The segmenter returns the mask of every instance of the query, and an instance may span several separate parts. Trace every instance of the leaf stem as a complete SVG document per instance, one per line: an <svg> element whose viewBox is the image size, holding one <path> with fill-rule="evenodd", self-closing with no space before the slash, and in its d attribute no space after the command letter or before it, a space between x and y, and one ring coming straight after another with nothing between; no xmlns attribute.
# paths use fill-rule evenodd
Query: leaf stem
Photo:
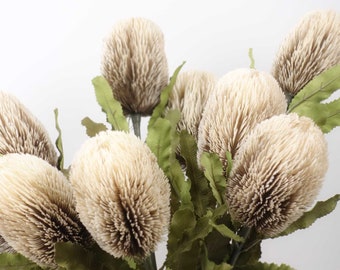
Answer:
<svg viewBox="0 0 340 270"><path fill-rule="evenodd" d="M308 95L303 97L301 100L291 107L288 108L288 113L292 112L295 108L299 106L307 100L315 95L319 92L320 92L324 91L326 87L333 83L335 81L340 78L340 77L337 77L323 85L322 83L319 88L315 90ZM301 89L302 91L305 87Z"/></svg>
<svg viewBox="0 0 340 270"><path fill-rule="evenodd" d="M248 227L243 227L245 228L241 228L240 236L244 238L244 242L238 243L239 242L234 242L234 248L232 252L230 261L230 265L235 266L236 263L240 255L243 251L243 248L247 240L251 233L252 229Z"/></svg>
<svg viewBox="0 0 340 270"><path fill-rule="evenodd" d="M152 252L149 257L146 258L143 264L144 268L144 269L149 270L157 270L157 265L156 261L155 254L156 253Z"/></svg>
<svg viewBox="0 0 340 270"><path fill-rule="evenodd" d="M130 117L132 121L134 133L138 138L141 138L141 114L131 114Z"/></svg>

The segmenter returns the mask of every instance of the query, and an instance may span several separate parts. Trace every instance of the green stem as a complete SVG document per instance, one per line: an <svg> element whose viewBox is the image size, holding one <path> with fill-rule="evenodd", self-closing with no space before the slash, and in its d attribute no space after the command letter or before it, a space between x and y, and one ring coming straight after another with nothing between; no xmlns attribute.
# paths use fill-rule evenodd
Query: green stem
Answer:
<svg viewBox="0 0 340 270"><path fill-rule="evenodd" d="M147 270L157 270L157 266L156 261L155 254L156 253L152 252L149 257L146 258L143 264L144 269Z"/></svg>
<svg viewBox="0 0 340 270"><path fill-rule="evenodd" d="M132 121L134 133L138 138L141 138L141 115L139 114L131 114L130 116Z"/></svg>
<svg viewBox="0 0 340 270"><path fill-rule="evenodd" d="M230 263L233 266L235 266L238 259L240 255L243 251L243 248L247 240L250 235L252 229L247 227L241 229L240 236L242 236L244 238L244 242L239 243L235 242L234 243L234 248L231 256Z"/></svg>

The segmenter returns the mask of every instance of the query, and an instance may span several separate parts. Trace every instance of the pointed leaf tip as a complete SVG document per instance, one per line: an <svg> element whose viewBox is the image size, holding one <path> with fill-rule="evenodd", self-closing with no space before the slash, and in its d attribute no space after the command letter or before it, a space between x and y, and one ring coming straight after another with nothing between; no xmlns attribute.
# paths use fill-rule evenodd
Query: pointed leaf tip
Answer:
<svg viewBox="0 0 340 270"><path fill-rule="evenodd" d="M109 84L103 76L96 76L92 81L95 91L96 98L98 103L101 107L103 112L106 114L107 120L111 125L113 130L119 130L129 132L129 126L126 117L124 116L121 104L113 97L113 93L111 88Z"/></svg>
<svg viewBox="0 0 340 270"><path fill-rule="evenodd" d="M59 155L57 163L57 168L62 171L64 170L64 154L62 138L62 132L58 122L58 109L56 108L54 109L55 123L55 127L58 133L58 136L55 142L55 144L59 153Z"/></svg>

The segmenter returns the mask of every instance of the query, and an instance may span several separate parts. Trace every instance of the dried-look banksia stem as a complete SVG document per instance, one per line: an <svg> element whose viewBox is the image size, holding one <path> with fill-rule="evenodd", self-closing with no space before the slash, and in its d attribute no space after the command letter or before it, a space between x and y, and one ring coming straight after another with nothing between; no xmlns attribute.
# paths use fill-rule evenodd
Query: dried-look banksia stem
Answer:
<svg viewBox="0 0 340 270"><path fill-rule="evenodd" d="M77 154L72 164L70 179L73 187L76 200L76 207L81 220L101 248L116 257L123 257L127 256L139 259L144 258L154 251L168 227L170 216L170 185L162 170L158 166L156 158L147 146L134 135L116 131L101 132L101 133L85 142Z"/></svg>
<svg viewBox="0 0 340 270"><path fill-rule="evenodd" d="M198 139L198 161L200 159L202 152L212 152L218 154L225 167L226 165L226 151L230 152L233 157L235 155L246 134L258 123L274 115L284 113L287 105L284 95L275 79L270 74L252 69L239 69L228 73L218 81L216 89L211 94L206 105L199 128Z"/></svg>
<svg viewBox="0 0 340 270"><path fill-rule="evenodd" d="M281 232L302 215L314 201L321 187L328 165L326 141L321 131L311 119L293 114L275 116L258 124L249 135L241 147L234 160L233 167L228 184L226 197L232 217L244 225L254 228L265 236L273 236Z"/></svg>
<svg viewBox="0 0 340 270"><path fill-rule="evenodd" d="M152 111L159 101L161 90L168 84L168 70L167 61L165 53L163 33L159 27L151 21L143 18L131 18L120 22L116 24L110 36L105 43L104 53L102 63L102 74L108 81L112 88L114 97L121 103L125 114L133 114L150 115Z"/></svg>
<svg viewBox="0 0 340 270"><path fill-rule="evenodd" d="M0 92L0 155L4 155L8 153L25 153L37 156L49 162L52 166L56 166L57 160L57 155L54 147L45 128L43 126L24 106L17 98L7 93Z"/></svg>
<svg viewBox="0 0 340 270"><path fill-rule="evenodd" d="M86 245L91 243L91 239L89 234L81 223L75 208L72 192L71 185L62 173L42 159L32 155L24 154L8 154L0 158L0 181L1 185L0 194L0 233L10 246L28 258L42 266L56 267L54 259L54 244L58 242L64 242L69 241Z"/></svg>
<svg viewBox="0 0 340 270"><path fill-rule="evenodd" d="M288 96L293 96L305 86L310 81L316 76L326 70L340 63L340 15L333 11L317 11L308 14L299 22L293 31L289 34L281 45L273 65L272 73Z"/></svg>
<svg viewBox="0 0 340 270"><path fill-rule="evenodd" d="M169 98L167 109L178 109L181 113L181 119L177 126L178 131L186 130L197 139L198 127L201 120L203 111L205 107L208 97L215 87L216 81L215 76L211 73L200 71L188 71L179 74Z"/></svg>

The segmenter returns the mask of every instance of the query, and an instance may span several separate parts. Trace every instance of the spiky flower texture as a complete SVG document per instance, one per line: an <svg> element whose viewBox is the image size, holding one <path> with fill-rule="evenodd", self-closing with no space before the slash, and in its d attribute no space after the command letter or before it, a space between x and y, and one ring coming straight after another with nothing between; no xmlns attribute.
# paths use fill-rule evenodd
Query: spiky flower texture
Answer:
<svg viewBox="0 0 340 270"><path fill-rule="evenodd" d="M203 151L217 153L226 167L226 151L230 152L234 157L244 138L248 133L257 123L274 115L284 113L287 106L284 95L276 81L270 74L252 69L240 69L230 72L223 76L218 82L215 91L212 92L207 102L199 128L198 141L198 161Z"/></svg>
<svg viewBox="0 0 340 270"><path fill-rule="evenodd" d="M279 83L282 88L289 96L293 96L305 86L311 80L322 72L340 63L340 15L334 11L316 11L308 14L301 20L287 37L281 45L273 65L272 73Z"/></svg>
<svg viewBox="0 0 340 270"><path fill-rule="evenodd" d="M105 43L104 54L102 62L102 73L112 88L114 97L121 103L125 114L133 114L150 115L154 107L158 104L161 90L168 84L168 69L164 46L164 39L162 31L156 24L149 20L142 18L130 18L132 19L123 20L116 24L110 36Z"/></svg>
<svg viewBox="0 0 340 270"><path fill-rule="evenodd" d="M249 227L255 228L259 232L267 236L273 236L281 232L302 215L314 201L321 187L328 166L327 145L322 132L311 119L294 114L282 115L270 118L258 124L249 135L241 147L235 158L231 175L228 181L227 196L226 196L230 211L234 219Z"/></svg>
<svg viewBox="0 0 340 270"><path fill-rule="evenodd" d="M53 144L52 143L46 130L37 118L32 115L16 97L4 92L0 92L0 154L3 155L9 153L25 153L37 156L45 160L55 167L57 160L57 155Z"/></svg>
<svg viewBox="0 0 340 270"><path fill-rule="evenodd" d="M81 223L75 210L71 187L64 175L45 161L32 155L24 154L8 154L0 158L0 182L1 186L0 193L0 232L8 244L23 255L42 266L56 267L54 260L54 244L58 242L64 242L69 241L86 245L92 241L89 234Z"/></svg>
<svg viewBox="0 0 340 270"><path fill-rule="evenodd" d="M170 217L170 185L162 170L158 166L156 158L147 146L134 135L116 131L100 132L96 137L89 139L80 149L72 164L70 179L74 190L78 211L82 221L101 248L116 257L125 257L144 258L154 251L162 236L167 230Z"/></svg>
<svg viewBox="0 0 340 270"><path fill-rule="evenodd" d="M197 139L198 133L198 129L207 100L214 88L216 83L216 77L211 73L200 71L187 71L179 74L173 89L170 95L167 108L170 109L178 109L181 113L181 118L177 126L179 131L186 130Z"/></svg>

